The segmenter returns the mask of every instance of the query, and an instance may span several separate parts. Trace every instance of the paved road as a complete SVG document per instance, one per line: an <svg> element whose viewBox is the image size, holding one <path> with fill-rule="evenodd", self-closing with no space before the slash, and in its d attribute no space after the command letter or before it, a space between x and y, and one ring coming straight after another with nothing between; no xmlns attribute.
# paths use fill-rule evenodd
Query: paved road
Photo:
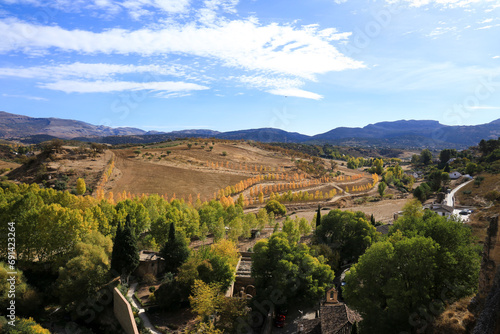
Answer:
<svg viewBox="0 0 500 334"><path fill-rule="evenodd" d="M469 183L473 181L473 179L462 184L455 188L448 194L447 194L443 203L449 206L454 207L455 205L455 194L459 189L463 187Z"/></svg>
<svg viewBox="0 0 500 334"><path fill-rule="evenodd" d="M457 191L466 185L473 181L473 179L462 184L455 188L448 194L446 196L443 202L443 204L445 204L454 208L453 214L459 217L462 221L463 223L468 222L470 215L462 215L458 214L463 210L459 209L455 209L455 195Z"/></svg>
<svg viewBox="0 0 500 334"><path fill-rule="evenodd" d="M132 301L132 305L138 309L138 314L143 323L148 330L153 334L162 334L161 332L157 331L150 321L145 311L135 299L134 294L138 283L135 283L131 284L130 288L127 293L127 295Z"/></svg>

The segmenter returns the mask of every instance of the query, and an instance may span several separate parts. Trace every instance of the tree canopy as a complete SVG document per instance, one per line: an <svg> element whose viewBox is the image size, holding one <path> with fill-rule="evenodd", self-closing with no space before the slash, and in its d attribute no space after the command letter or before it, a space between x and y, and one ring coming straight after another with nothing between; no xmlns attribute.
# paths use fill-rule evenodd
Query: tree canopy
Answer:
<svg viewBox="0 0 500 334"><path fill-rule="evenodd" d="M137 239L132 229L130 218L128 215L124 227L120 224L116 233L112 251L111 268L122 275L130 275L139 263L139 251L137 245Z"/></svg>
<svg viewBox="0 0 500 334"><path fill-rule="evenodd" d="M410 324L416 324L419 330L428 320L424 317L428 314L438 315L445 303L473 294L476 288L479 270L479 250L473 246L470 229L459 222L442 217L429 211L422 215L418 210L407 210L405 215L394 224L387 239L373 244L359 259L346 276L346 284L343 291L348 304L359 312L363 318L363 330L372 333L397 333L414 330Z"/></svg>
<svg viewBox="0 0 500 334"><path fill-rule="evenodd" d="M311 255L309 247L304 244L291 243L286 233L282 232L278 232L273 234L269 239L259 241L254 247L254 253L252 267L252 275L256 281L257 297L263 299L267 298L270 294L274 294L278 293L282 295L282 304L290 304L302 302L308 304L312 304L325 294L327 289L333 285L334 274L330 267L321 260Z"/></svg>
<svg viewBox="0 0 500 334"><path fill-rule="evenodd" d="M339 251L342 260L352 262L356 261L359 256L363 254L370 245L377 240L378 234L375 228L366 218L365 214L361 212L342 211L337 209L331 211L326 215L322 217L320 226L315 230L315 242L321 244L325 244L335 250Z"/></svg>

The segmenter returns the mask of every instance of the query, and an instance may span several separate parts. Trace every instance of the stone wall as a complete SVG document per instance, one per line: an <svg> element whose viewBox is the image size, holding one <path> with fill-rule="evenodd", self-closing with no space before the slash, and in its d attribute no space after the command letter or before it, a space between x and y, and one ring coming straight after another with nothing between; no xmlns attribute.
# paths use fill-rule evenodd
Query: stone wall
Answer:
<svg viewBox="0 0 500 334"><path fill-rule="evenodd" d="M478 296L480 298L485 298L488 294L492 286L497 269L500 265L500 239L499 216L497 215L490 218L490 224L487 232L487 236L485 241L479 281Z"/></svg>
<svg viewBox="0 0 500 334"><path fill-rule="evenodd" d="M129 303L117 288L114 288L113 292L114 312L115 316L122 327L126 334L139 334L135 321L131 307Z"/></svg>
<svg viewBox="0 0 500 334"><path fill-rule="evenodd" d="M479 282L478 293L476 297L476 316L477 310L481 310L476 322L473 334L500 334L500 237L499 214L490 218L490 224L487 232L487 236L485 242Z"/></svg>

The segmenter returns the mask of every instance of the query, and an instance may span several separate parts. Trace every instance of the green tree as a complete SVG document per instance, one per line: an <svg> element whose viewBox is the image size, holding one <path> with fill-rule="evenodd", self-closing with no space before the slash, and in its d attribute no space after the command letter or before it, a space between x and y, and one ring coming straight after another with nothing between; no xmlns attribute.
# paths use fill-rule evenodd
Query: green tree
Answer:
<svg viewBox="0 0 500 334"><path fill-rule="evenodd" d="M165 271L175 273L180 266L187 260L190 254L189 246L183 234L176 231L175 227L175 223L170 223L170 228L168 238L161 251L161 255L165 260Z"/></svg>
<svg viewBox="0 0 500 334"><path fill-rule="evenodd" d="M429 182L431 186L431 189L435 191L439 190L442 186L448 183L450 179L448 173L440 171L441 170L436 170L429 174Z"/></svg>
<svg viewBox="0 0 500 334"><path fill-rule="evenodd" d="M202 318L200 319L205 319L212 315L214 316L220 307L225 297L221 293L221 289L220 284L216 283L212 283L208 284L202 281L197 279L194 283L192 290L192 294L189 298L190 303L192 311L198 314Z"/></svg>
<svg viewBox="0 0 500 334"><path fill-rule="evenodd" d="M366 249L379 238L375 228L366 218L365 214L361 212L341 211L337 209L330 211L327 215L322 217L321 225L315 230L315 243L320 244L325 244L329 246L334 250L338 250L343 261L355 262L359 256L363 254Z"/></svg>
<svg viewBox="0 0 500 334"><path fill-rule="evenodd" d="M205 241L209 232L208 227L204 223L200 228L200 235L199 237L200 239L203 243L203 245Z"/></svg>
<svg viewBox="0 0 500 334"><path fill-rule="evenodd" d="M268 298L277 291L282 292L283 296L277 304L285 305L287 304L292 305L298 303L302 303L311 305L315 303L325 294L327 289L333 284L334 273L329 266L310 254L310 250L306 245L290 244L286 233L279 232L273 234L269 239L258 241L254 248L255 254L253 258L252 269L252 275L255 279L255 283L257 292L257 298L262 300Z"/></svg>
<svg viewBox="0 0 500 334"><path fill-rule="evenodd" d="M445 149L441 151L439 157L441 163L446 163L452 158L457 157L457 153L456 149Z"/></svg>
<svg viewBox="0 0 500 334"><path fill-rule="evenodd" d="M287 217L283 223L282 232L284 232L287 236L288 240L290 244L296 244L300 239L300 234L299 227L296 221L291 219L290 217Z"/></svg>
<svg viewBox="0 0 500 334"><path fill-rule="evenodd" d="M432 161L432 154L429 149L425 149L421 151L420 157L420 161L425 165L429 165Z"/></svg>
<svg viewBox="0 0 500 334"><path fill-rule="evenodd" d="M383 167L384 163L382 159L375 159L373 163L375 173L382 175L384 169Z"/></svg>
<svg viewBox="0 0 500 334"><path fill-rule="evenodd" d="M269 213L273 212L275 215L276 216L282 216L286 214L286 209L284 205L275 200L269 200L265 206L266 211Z"/></svg>
<svg viewBox="0 0 500 334"><path fill-rule="evenodd" d="M248 224L244 224L241 218L237 217L236 218L230 221L228 225L229 229L228 234L229 239L235 242L237 242L239 237L243 235L244 231L245 233L245 237L249 236L250 232L250 228Z"/></svg>
<svg viewBox="0 0 500 334"><path fill-rule="evenodd" d="M78 178L77 181L76 190L78 195L83 195L86 191L86 187L85 180L82 178Z"/></svg>
<svg viewBox="0 0 500 334"><path fill-rule="evenodd" d="M31 316L36 315L40 310L41 299L39 295L27 282L22 270L18 268L14 271L10 269L8 264L0 261L0 306L2 310L6 310L10 306L11 296L9 296L12 292L10 289L12 282L15 286L16 316L22 315Z"/></svg>
<svg viewBox="0 0 500 334"><path fill-rule="evenodd" d="M188 292L191 291L194 282L198 279L208 284L213 283L219 283L221 291L227 290L234 278L235 265L234 267L234 258L229 254L222 253L211 247L205 247L193 253L188 259L188 260L179 267L179 272L176 279Z"/></svg>
<svg viewBox="0 0 500 334"><path fill-rule="evenodd" d="M413 199L405 204L403 207L403 215L409 217L413 217L418 218L422 217L424 213L423 208L421 202L415 199Z"/></svg>
<svg viewBox="0 0 500 334"><path fill-rule="evenodd" d="M130 217L127 216L125 225L123 227L120 223L116 233L113 245L111 263L111 268L122 275L128 278L131 273L135 270L139 263L139 251L137 245L137 239L131 225Z"/></svg>
<svg viewBox="0 0 500 334"><path fill-rule="evenodd" d="M77 244L73 253L74 257L63 267L59 267L59 275L56 283L61 305L67 305L73 302L81 301L90 296L102 285L106 283L109 277L110 262L109 259L112 249L112 242L109 237L105 237L98 232L94 232L83 241Z"/></svg>
<svg viewBox="0 0 500 334"><path fill-rule="evenodd" d="M474 175L479 169L477 164L472 162L468 162L466 166L466 173L470 175Z"/></svg>
<svg viewBox="0 0 500 334"><path fill-rule="evenodd" d="M5 325L1 327L2 323L0 321L0 334L50 334L50 331L44 328L40 325L35 322L32 318L27 319L21 318L23 319L16 319L15 326Z"/></svg>
<svg viewBox="0 0 500 334"><path fill-rule="evenodd" d="M221 217L219 217L219 218L213 232L214 237L214 241L216 242L224 238L226 234L226 231L223 218Z"/></svg>
<svg viewBox="0 0 500 334"><path fill-rule="evenodd" d="M298 220L298 228L301 236L302 235L308 235L312 230L311 225L306 218L301 218L297 217L296 220Z"/></svg>
<svg viewBox="0 0 500 334"><path fill-rule="evenodd" d="M473 243L470 229L458 221L451 220L428 211L422 214L409 209L394 225L391 229L387 240L373 244L350 270L346 277L346 284L344 288L344 296L347 302L363 316L363 328L371 333L398 333L402 331L411 331L423 329L419 327L410 328L412 322L420 327L423 323L418 320L418 314L430 314L442 308L445 304L473 294L476 288L480 264L480 251ZM410 323L407 319L413 319Z"/></svg>
<svg viewBox="0 0 500 334"><path fill-rule="evenodd" d="M381 198L382 196L383 198L386 188L387 188L387 184L384 182L380 182L378 186L378 192Z"/></svg>
<svg viewBox="0 0 500 334"><path fill-rule="evenodd" d="M145 206L141 203L137 201L133 200L127 199L116 204L115 208L117 213L118 222L126 222L126 218L130 221L130 225L133 230L134 234L137 236L150 228L151 221L149 217L149 213Z"/></svg>
<svg viewBox="0 0 500 334"><path fill-rule="evenodd" d="M359 312L363 318L363 328L372 333L398 333L405 330L410 331L411 327L408 321L410 314L419 307L429 305L430 299L427 291L431 289L436 258L439 247L432 239L419 236L411 239L404 238L395 240L375 243L359 260L350 270L346 277L346 284L343 289L344 295L349 305Z"/></svg>

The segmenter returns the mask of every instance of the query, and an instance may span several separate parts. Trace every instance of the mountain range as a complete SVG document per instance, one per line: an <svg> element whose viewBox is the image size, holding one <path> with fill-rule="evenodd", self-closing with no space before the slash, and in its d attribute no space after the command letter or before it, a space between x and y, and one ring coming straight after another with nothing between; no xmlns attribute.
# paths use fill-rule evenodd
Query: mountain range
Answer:
<svg viewBox="0 0 500 334"><path fill-rule="evenodd" d="M53 137L114 144L133 143L140 144L164 141L170 139L190 137L227 139L236 140L250 140L264 142L285 142L322 144L326 143L349 146L413 148L465 148L476 144L482 139L497 139L500 135L500 119L484 124L472 126L448 126L432 120L402 120L391 122L382 122L371 124L361 128L338 127L324 133L312 136L305 135L273 128L265 128L223 132L201 129L177 131L165 133L154 131L147 132L141 129L128 127L114 128L89 124L81 121L55 118L36 118L4 112L0 111L0 139L22 139L26 142L34 142L49 139Z"/></svg>

